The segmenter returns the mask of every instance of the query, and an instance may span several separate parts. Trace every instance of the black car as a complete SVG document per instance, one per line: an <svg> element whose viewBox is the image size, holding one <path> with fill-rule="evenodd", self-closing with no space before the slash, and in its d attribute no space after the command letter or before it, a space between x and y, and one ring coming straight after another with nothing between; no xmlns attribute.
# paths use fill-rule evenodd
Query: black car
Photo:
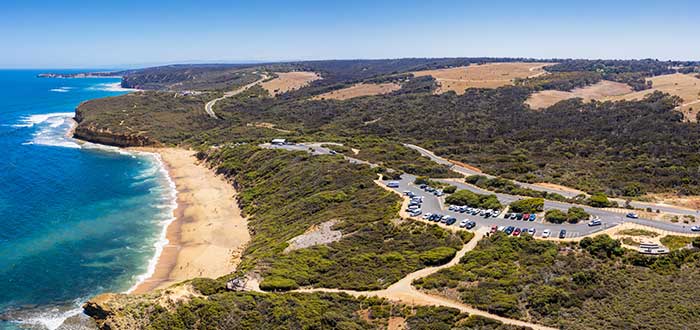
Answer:
<svg viewBox="0 0 700 330"><path fill-rule="evenodd" d="M566 238L566 235L567 233L565 229L562 229L559 234L559 238L562 239Z"/></svg>
<svg viewBox="0 0 700 330"><path fill-rule="evenodd" d="M456 218L452 217L449 217L446 222L447 225L452 225L456 222Z"/></svg>
<svg viewBox="0 0 700 330"><path fill-rule="evenodd" d="M509 235L514 231L515 227L511 226L509 226L503 231L508 235Z"/></svg>
<svg viewBox="0 0 700 330"><path fill-rule="evenodd" d="M471 229L475 227L476 225L477 224L473 221L469 221L468 223L467 221L466 227L467 229Z"/></svg>
<svg viewBox="0 0 700 330"><path fill-rule="evenodd" d="M517 213L516 215L516 219L518 220L522 220L523 216L523 214L521 213Z"/></svg>
<svg viewBox="0 0 700 330"><path fill-rule="evenodd" d="M506 219L510 219L511 217L511 213L506 213L504 217Z"/></svg>

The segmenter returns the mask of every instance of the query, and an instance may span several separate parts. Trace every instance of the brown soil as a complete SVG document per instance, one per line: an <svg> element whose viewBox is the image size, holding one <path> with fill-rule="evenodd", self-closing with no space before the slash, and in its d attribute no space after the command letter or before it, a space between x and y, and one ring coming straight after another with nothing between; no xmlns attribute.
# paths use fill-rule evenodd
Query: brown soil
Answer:
<svg viewBox="0 0 700 330"><path fill-rule="evenodd" d="M581 88L577 88L569 92L552 90L541 91L533 94L524 102L529 105L532 109L537 109L546 108L560 101L573 98L581 98L585 101L596 100L602 100L607 97L629 94L633 91L629 85L617 82L603 80L595 84Z"/></svg>
<svg viewBox="0 0 700 330"><path fill-rule="evenodd" d="M300 71L298 72L283 72L275 73L278 77L268 81L261 83L261 87L267 90L273 96L303 87L315 80L322 79L316 72L310 72Z"/></svg>
<svg viewBox="0 0 700 330"><path fill-rule="evenodd" d="M467 88L494 88L512 84L514 79L530 77L541 75L547 72L542 68L555 63L536 63L513 62L509 63L491 63L465 66L453 68L421 71L413 72L414 76L424 76L428 75L432 76L437 80L439 87L436 93L443 93L449 91L454 91L458 94L463 94Z"/></svg>
<svg viewBox="0 0 700 330"><path fill-rule="evenodd" d="M696 115L700 109L700 80L693 74L676 74L661 75L647 79L652 81L652 89L645 90L607 98L604 100L628 100L641 99L646 95L655 91L659 91L678 96L683 99L683 105L679 107L679 110L684 113L686 120L696 122Z"/></svg>
<svg viewBox="0 0 700 330"><path fill-rule="evenodd" d="M534 185L546 188L558 190L566 192L581 194L585 194L585 192L572 188L564 186L551 183L535 183Z"/></svg>
<svg viewBox="0 0 700 330"><path fill-rule="evenodd" d="M400 84L392 83L373 84L371 83L361 83L342 89L333 91L315 96L311 99L318 100L329 99L340 100L344 100L362 96L378 95L385 94L395 91L401 88Z"/></svg>

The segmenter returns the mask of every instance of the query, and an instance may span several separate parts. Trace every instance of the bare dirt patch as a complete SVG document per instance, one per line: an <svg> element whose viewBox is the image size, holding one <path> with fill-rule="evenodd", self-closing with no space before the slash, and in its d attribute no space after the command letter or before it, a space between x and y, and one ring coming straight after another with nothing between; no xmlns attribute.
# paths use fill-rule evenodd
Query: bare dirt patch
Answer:
<svg viewBox="0 0 700 330"><path fill-rule="evenodd" d="M336 230L332 230L333 225L335 225L338 221L328 221L318 225L312 226L303 234L293 238L289 242L289 246L283 251L286 253L299 249L305 248L317 245L332 243L341 239L342 233Z"/></svg>
<svg viewBox="0 0 700 330"><path fill-rule="evenodd" d="M388 321L388 330L403 330L407 329L407 325L405 319L401 317L390 317Z"/></svg>
<svg viewBox="0 0 700 330"><path fill-rule="evenodd" d="M539 109L548 107L560 101L573 98L581 98L587 102L591 100L603 100L608 97L618 96L628 94L633 92L632 88L627 84L604 80L589 86L574 89L570 92L553 90L547 90L538 92L533 94L524 102L529 105L532 109Z"/></svg>
<svg viewBox="0 0 700 330"><path fill-rule="evenodd" d="M316 72L297 71L299 72L281 72L275 73L278 77L268 81L261 83L261 87L267 90L270 94L274 96L293 90L298 89L307 85L314 80L322 79Z"/></svg>
<svg viewBox="0 0 700 330"><path fill-rule="evenodd" d="M680 196L673 194L648 194L643 197L656 203L683 207L691 209L700 209L700 196Z"/></svg>
<svg viewBox="0 0 700 330"><path fill-rule="evenodd" d="M564 186L551 183L535 183L534 185L546 188L558 190L565 192L567 192L579 194L586 194L585 192L572 188Z"/></svg>
<svg viewBox="0 0 700 330"><path fill-rule="evenodd" d="M459 94L463 94L467 88L495 88L512 84L514 79L538 76L546 73L543 68L554 63L539 63L511 62L509 63L496 63L478 64L453 68L419 71L412 73L416 76L432 76L437 80L439 87L435 93L443 93L449 91L453 91Z"/></svg>
<svg viewBox="0 0 700 330"><path fill-rule="evenodd" d="M393 83L383 83L379 84L369 83L360 83L349 87L314 96L312 99L317 100L329 99L338 100L344 100L362 96L378 95L387 94L402 88L399 84Z"/></svg>
<svg viewBox="0 0 700 330"><path fill-rule="evenodd" d="M264 122L254 122L252 123L247 123L246 126L250 127L263 128L270 129L285 133L292 133L292 131L283 129L277 128L275 124Z"/></svg>
<svg viewBox="0 0 700 330"><path fill-rule="evenodd" d="M679 107L679 111L683 112L686 120L695 122L697 113L700 111L700 80L693 74L683 74L677 73L675 74L662 75L646 79L652 82L652 88L645 90L612 97L605 98L605 100L630 100L641 99L648 94L655 91L659 91L678 96L683 99L683 105Z"/></svg>

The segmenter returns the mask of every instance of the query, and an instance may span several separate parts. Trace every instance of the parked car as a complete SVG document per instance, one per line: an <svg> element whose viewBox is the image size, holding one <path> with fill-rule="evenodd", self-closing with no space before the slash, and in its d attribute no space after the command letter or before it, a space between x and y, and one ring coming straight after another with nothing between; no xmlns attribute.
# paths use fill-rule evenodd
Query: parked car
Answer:
<svg viewBox="0 0 700 330"><path fill-rule="evenodd" d="M602 221L599 219L595 219L591 220L588 224L589 227L597 226L602 225Z"/></svg>
<svg viewBox="0 0 700 330"><path fill-rule="evenodd" d="M530 214L529 219L529 221L535 221L536 219L536 214Z"/></svg>
<svg viewBox="0 0 700 330"><path fill-rule="evenodd" d="M523 214L519 213L516 214L516 219L518 220L522 220L523 216Z"/></svg>
<svg viewBox="0 0 700 330"><path fill-rule="evenodd" d="M451 225L455 223L456 222L456 218L452 217L448 217L447 221L446 222L447 225Z"/></svg>
<svg viewBox="0 0 700 330"><path fill-rule="evenodd" d="M634 219L637 219L639 216L635 213L631 212L626 214L626 217Z"/></svg>
<svg viewBox="0 0 700 330"><path fill-rule="evenodd" d="M475 227L476 226L476 222L474 221L468 221L466 225L467 230L468 229L471 229Z"/></svg>
<svg viewBox="0 0 700 330"><path fill-rule="evenodd" d="M423 212L422 211L421 209L416 209L412 211L411 211L410 215L414 217L419 215Z"/></svg>
<svg viewBox="0 0 700 330"><path fill-rule="evenodd" d="M510 219L511 217L511 213L506 213L504 216L505 219Z"/></svg>
<svg viewBox="0 0 700 330"><path fill-rule="evenodd" d="M528 228L528 232L532 237L533 235L533 238L536 233L536 229L534 227L529 229Z"/></svg>
<svg viewBox="0 0 700 330"><path fill-rule="evenodd" d="M531 214L525 213L522 217L524 221L530 220L529 219L530 215Z"/></svg>
<svg viewBox="0 0 700 330"><path fill-rule="evenodd" d="M566 238L567 231L564 229L562 229L559 233L559 238L562 239Z"/></svg>
<svg viewBox="0 0 700 330"><path fill-rule="evenodd" d="M542 234L542 238L549 238L551 234L551 233L550 229L545 229Z"/></svg>
<svg viewBox="0 0 700 330"><path fill-rule="evenodd" d="M511 226L509 226L503 231L508 235L512 234L515 229L515 227Z"/></svg>
<svg viewBox="0 0 700 330"><path fill-rule="evenodd" d="M423 219L424 219L428 220L432 215L432 213L427 213L423 215Z"/></svg>
<svg viewBox="0 0 700 330"><path fill-rule="evenodd" d="M448 208L449 211L454 211L456 206L454 205L450 205Z"/></svg>
<svg viewBox="0 0 700 330"><path fill-rule="evenodd" d="M460 220L459 227L464 228L468 225L466 224L470 221L467 219L463 219L461 222Z"/></svg>
<svg viewBox="0 0 700 330"><path fill-rule="evenodd" d="M498 231L504 232L506 229L506 227L504 226L499 226L498 229Z"/></svg>
<svg viewBox="0 0 700 330"><path fill-rule="evenodd" d="M691 226L690 229L695 232L700 231L700 226Z"/></svg>
<svg viewBox="0 0 700 330"><path fill-rule="evenodd" d="M491 228L490 232L493 233L497 232L498 231L498 227L497 225L493 225Z"/></svg>
<svg viewBox="0 0 700 330"><path fill-rule="evenodd" d="M500 211L499 210L495 210L492 212L492 216L494 217L498 217L500 215Z"/></svg>
<svg viewBox="0 0 700 330"><path fill-rule="evenodd" d="M514 236L519 236L521 232L521 229L519 228L515 228L512 234Z"/></svg>
<svg viewBox="0 0 700 330"><path fill-rule="evenodd" d="M425 190L427 187L427 185L425 184L421 184L419 187L420 189Z"/></svg>

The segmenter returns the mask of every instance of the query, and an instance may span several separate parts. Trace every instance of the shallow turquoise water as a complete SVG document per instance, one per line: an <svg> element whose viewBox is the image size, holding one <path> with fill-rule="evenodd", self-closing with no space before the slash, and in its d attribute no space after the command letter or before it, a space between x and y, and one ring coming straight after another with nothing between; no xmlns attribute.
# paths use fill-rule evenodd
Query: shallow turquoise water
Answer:
<svg viewBox="0 0 700 330"><path fill-rule="evenodd" d="M119 79L58 79L36 78L37 71L0 71L0 279L0 320L0 329L11 329L27 323L53 329L67 316L79 311L78 307L86 298L105 291L126 291L147 273L162 239L162 227L171 219L174 200L174 190L158 159L153 155L127 153L114 148L105 148L92 144L80 145L64 136L70 125L73 110L81 101L126 93L115 85Z"/></svg>

